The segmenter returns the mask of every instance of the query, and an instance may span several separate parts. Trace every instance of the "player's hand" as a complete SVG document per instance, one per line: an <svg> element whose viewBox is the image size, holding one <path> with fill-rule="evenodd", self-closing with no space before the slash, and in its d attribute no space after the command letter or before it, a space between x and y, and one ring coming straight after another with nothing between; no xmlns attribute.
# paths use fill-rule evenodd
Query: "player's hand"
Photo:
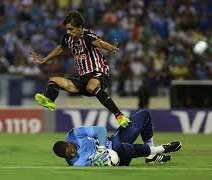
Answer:
<svg viewBox="0 0 212 180"><path fill-rule="evenodd" d="M90 157L91 160L94 161L97 159L98 159L99 156L101 156L101 154L107 151L106 147L104 146L96 146L96 150L95 153L93 153Z"/></svg>
<svg viewBox="0 0 212 180"><path fill-rule="evenodd" d="M95 166L108 166L108 159L105 155L105 157L103 157L104 155L103 153L102 157L99 158L92 162L92 165Z"/></svg>
<svg viewBox="0 0 212 180"><path fill-rule="evenodd" d="M101 146L97 145L96 148L95 154L94 152L90 157L91 160L93 161L99 157L100 155L106 151L107 151L106 147L105 146Z"/></svg>
<svg viewBox="0 0 212 180"><path fill-rule="evenodd" d="M96 147L97 149L98 154L99 153L104 153L102 152L106 151L106 147L104 146L98 146Z"/></svg>
<svg viewBox="0 0 212 180"><path fill-rule="evenodd" d="M113 49L114 47L113 53L115 53L119 50L118 46L119 48L119 43L117 39L114 40Z"/></svg>
<svg viewBox="0 0 212 180"><path fill-rule="evenodd" d="M116 118L120 126L126 128L129 124L131 122L128 118L123 115L120 115L117 117Z"/></svg>
<svg viewBox="0 0 212 180"><path fill-rule="evenodd" d="M109 161L108 157L108 153L107 149L103 146L99 146L99 148L98 146L96 151L93 155L92 154L90 158L93 166L108 166L108 161Z"/></svg>
<svg viewBox="0 0 212 180"><path fill-rule="evenodd" d="M122 127L126 128L129 124L131 121L129 120L122 120L120 123L119 121L119 125Z"/></svg>
<svg viewBox="0 0 212 180"><path fill-rule="evenodd" d="M40 64L44 63L45 61L45 59L41 57L36 53L34 51L30 51L30 56L33 60L35 63Z"/></svg>
<svg viewBox="0 0 212 180"><path fill-rule="evenodd" d="M116 46L112 46L112 52L115 53L120 49Z"/></svg>

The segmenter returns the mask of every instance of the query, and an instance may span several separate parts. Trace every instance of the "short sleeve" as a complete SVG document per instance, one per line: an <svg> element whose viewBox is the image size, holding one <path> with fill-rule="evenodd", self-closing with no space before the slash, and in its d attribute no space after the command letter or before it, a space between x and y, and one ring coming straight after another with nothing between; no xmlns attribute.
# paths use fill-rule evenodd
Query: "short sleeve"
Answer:
<svg viewBox="0 0 212 180"><path fill-rule="evenodd" d="M87 43L91 44L92 42L100 38L98 37L100 36L98 36L94 33L89 30L85 31L84 37Z"/></svg>
<svg viewBox="0 0 212 180"><path fill-rule="evenodd" d="M69 35L65 34L62 39L61 43L60 43L62 47L63 48L67 48L68 46L68 36Z"/></svg>

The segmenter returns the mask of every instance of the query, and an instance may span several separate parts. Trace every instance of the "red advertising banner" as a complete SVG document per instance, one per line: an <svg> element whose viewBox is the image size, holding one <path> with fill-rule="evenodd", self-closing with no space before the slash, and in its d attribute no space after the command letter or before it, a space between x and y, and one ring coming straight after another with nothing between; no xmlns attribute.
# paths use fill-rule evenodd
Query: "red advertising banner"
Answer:
<svg viewBox="0 0 212 180"><path fill-rule="evenodd" d="M1 109L0 112L0 132L9 133L38 133L43 131L44 127L44 111L35 109Z"/></svg>

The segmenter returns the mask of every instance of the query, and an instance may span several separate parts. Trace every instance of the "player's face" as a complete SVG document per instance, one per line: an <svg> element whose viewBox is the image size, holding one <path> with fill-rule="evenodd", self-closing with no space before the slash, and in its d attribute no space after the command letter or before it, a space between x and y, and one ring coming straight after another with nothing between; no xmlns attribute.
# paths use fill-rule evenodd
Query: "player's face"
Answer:
<svg viewBox="0 0 212 180"><path fill-rule="evenodd" d="M66 23L67 34L73 38L77 38L81 36L82 34L82 27L78 27L72 26L69 22L67 25Z"/></svg>
<svg viewBox="0 0 212 180"><path fill-rule="evenodd" d="M76 145L71 143L67 143L66 151L65 156L66 154L66 158L72 158L77 154L77 150Z"/></svg>

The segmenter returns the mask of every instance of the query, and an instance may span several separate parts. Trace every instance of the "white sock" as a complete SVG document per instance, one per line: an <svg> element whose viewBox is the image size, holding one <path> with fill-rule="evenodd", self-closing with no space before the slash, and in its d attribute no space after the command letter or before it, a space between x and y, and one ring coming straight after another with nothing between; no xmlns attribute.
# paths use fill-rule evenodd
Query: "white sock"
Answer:
<svg viewBox="0 0 212 180"><path fill-rule="evenodd" d="M153 137L148 140L143 142L145 143L143 144L146 144L150 146L150 147L154 146L154 144Z"/></svg>
<svg viewBox="0 0 212 180"><path fill-rule="evenodd" d="M155 146L157 147L153 146L150 146L151 153L149 154L151 155L159 153L163 153L165 149L164 150L163 146Z"/></svg>

